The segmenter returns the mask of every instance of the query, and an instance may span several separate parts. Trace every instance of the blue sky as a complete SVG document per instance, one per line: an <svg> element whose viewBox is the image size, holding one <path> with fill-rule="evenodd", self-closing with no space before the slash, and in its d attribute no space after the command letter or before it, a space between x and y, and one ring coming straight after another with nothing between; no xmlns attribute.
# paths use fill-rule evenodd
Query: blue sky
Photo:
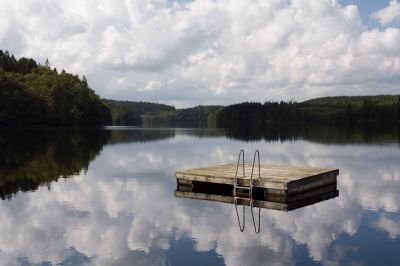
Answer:
<svg viewBox="0 0 400 266"><path fill-rule="evenodd" d="M377 27L380 25L376 22L377 21L370 18L371 13L375 11L379 10L389 5L389 0L339 0L339 2L343 5L349 5L347 4L357 5L360 14L363 20L364 24L369 26L370 27Z"/></svg>
<svg viewBox="0 0 400 266"><path fill-rule="evenodd" d="M339 0L339 2L343 5L347 5L351 4L353 5L357 5L358 9L363 20L363 23L371 27L375 27L380 25L376 22L376 21L370 18L371 13L378 10L383 8L389 5L389 0ZM183 3L187 2L191 2L193 0L176 0L176 2Z"/></svg>
<svg viewBox="0 0 400 266"><path fill-rule="evenodd" d="M360 14L363 20L364 24L369 26L370 27L379 27L379 25L376 21L376 20L370 18L370 16L373 12L381 9L384 8L389 5L389 0L339 0L339 2L343 5L347 5L351 4L353 5L357 5ZM191 2L193 0L176 0L176 2L183 3L187 2Z"/></svg>

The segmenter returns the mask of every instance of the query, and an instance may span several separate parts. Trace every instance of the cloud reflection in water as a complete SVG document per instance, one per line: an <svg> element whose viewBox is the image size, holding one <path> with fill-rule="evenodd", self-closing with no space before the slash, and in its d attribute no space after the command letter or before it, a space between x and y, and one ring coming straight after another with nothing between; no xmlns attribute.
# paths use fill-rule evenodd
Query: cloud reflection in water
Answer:
<svg viewBox="0 0 400 266"><path fill-rule="evenodd" d="M371 145L341 145L317 143L305 140L278 142L265 141L245 142L215 136L199 138L184 131L178 131L170 138L162 141L133 143L128 141L123 144L103 146L103 150L89 166L87 173L83 171L69 179L52 183L50 191L42 185L36 192L20 193L10 200L0 201L0 264L11 265L23 261L32 263L49 262L56 264L75 260L75 264L110 265L114 264L163 265L172 259L169 250L179 241L191 238L194 242L194 251L200 253L212 251L223 258L225 265L295 265L300 247L305 246L310 259L323 264L339 264L360 261L351 254L363 248L364 242L347 243L339 239L346 237L352 238L359 234L363 219L374 220L367 227L372 232L384 232L387 241L383 245L399 245L400 230L399 226L400 190L399 171L400 152L397 144ZM240 233L234 206L229 204L174 198L175 183L174 170L234 161L241 147L248 151L261 150L261 162L292 165L334 167L341 170L338 180L340 197L289 212L261 209L261 234L256 235L250 226ZM246 221L252 221L248 211Z"/></svg>

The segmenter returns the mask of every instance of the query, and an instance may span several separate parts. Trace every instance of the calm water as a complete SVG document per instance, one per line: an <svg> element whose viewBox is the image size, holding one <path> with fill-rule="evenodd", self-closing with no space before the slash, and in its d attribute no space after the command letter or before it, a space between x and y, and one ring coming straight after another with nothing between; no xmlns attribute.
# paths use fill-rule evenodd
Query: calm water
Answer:
<svg viewBox="0 0 400 266"><path fill-rule="evenodd" d="M311 129L291 128L269 129L264 135L249 132L229 133L219 130L197 129L161 129L109 128L105 130L36 130L0 131L0 265L236 265L400 265L400 152L398 130L374 130L320 128ZM176 184L173 174L175 170L208 165L236 162L238 150L246 149L248 162L255 148L261 150L261 162L289 165L331 167L340 169L338 180L339 197L288 212L261 209L261 234L255 234L249 209L246 210L246 226L244 232L240 232L234 205L216 202L195 200L175 197Z"/></svg>

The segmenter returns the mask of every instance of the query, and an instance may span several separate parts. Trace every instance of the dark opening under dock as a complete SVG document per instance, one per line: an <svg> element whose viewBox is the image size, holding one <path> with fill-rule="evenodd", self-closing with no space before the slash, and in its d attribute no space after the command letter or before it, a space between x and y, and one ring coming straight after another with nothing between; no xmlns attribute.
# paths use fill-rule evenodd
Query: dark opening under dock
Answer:
<svg viewBox="0 0 400 266"><path fill-rule="evenodd" d="M266 195L292 195L304 192L318 188L332 185L336 185L337 177L339 173L339 169L304 167L284 166L263 164L259 166L260 172L260 176L258 176L258 168L253 172L257 173L253 177L253 188L258 188L263 190ZM234 185L235 179L235 175L238 164L226 164L179 171L175 173L178 185L182 186L192 186L198 183ZM236 181L238 185L250 187L250 178L252 170L252 165L246 163L244 166L245 175L242 174L242 165L240 165L239 172Z"/></svg>
<svg viewBox="0 0 400 266"><path fill-rule="evenodd" d="M245 198L239 198L235 200L234 196L232 194L232 189L226 186L229 185L220 185L216 184L211 187L204 185L206 183L200 183L194 186L178 185L174 195L177 197L198 200L202 200L240 205L244 205L266 209L270 209L284 211L290 211L333 198L339 196L339 192L337 189L336 185L329 185L317 189L309 190L306 192L292 196L284 195L268 195L260 193L260 189L253 194L253 199Z"/></svg>

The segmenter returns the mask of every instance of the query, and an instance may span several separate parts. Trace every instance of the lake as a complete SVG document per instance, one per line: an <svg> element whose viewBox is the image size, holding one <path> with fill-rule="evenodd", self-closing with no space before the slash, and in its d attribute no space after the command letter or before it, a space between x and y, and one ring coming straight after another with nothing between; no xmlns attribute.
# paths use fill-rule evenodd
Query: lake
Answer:
<svg viewBox="0 0 400 266"><path fill-rule="evenodd" d="M188 128L150 128L116 127L85 130L72 129L0 130L0 265L230 265L234 266L253 265L400 265L400 137L398 129L309 127L278 126L266 129L262 133L245 131L234 132L216 129ZM237 211L234 204L175 197L177 186L173 173L178 170L217 164L235 163L240 149L245 149L247 162L252 162L253 151L259 149L262 163L285 165L339 168L340 172L337 181L338 196L290 211L267 209L256 209L253 214L247 205L243 218L241 205ZM260 233L255 230L260 212ZM244 217L245 227L242 233L239 223Z"/></svg>

